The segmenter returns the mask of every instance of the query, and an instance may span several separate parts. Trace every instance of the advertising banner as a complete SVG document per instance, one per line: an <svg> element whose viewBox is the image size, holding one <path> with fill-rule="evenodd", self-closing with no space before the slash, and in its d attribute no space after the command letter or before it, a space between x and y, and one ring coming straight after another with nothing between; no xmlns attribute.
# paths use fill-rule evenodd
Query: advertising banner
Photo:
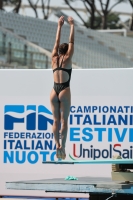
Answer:
<svg viewBox="0 0 133 200"><path fill-rule="evenodd" d="M0 99L0 147L0 161L1 185L0 194L18 194L22 195L22 191L17 191L6 190L5 186L5 182L10 180L14 181L19 180L30 180L59 177L64 177L68 175L74 175L78 177L83 176L111 177L111 165L102 164L102 165L65 165L61 166L45 165L42 164L43 161L52 161L57 160L56 155L56 151L53 132L52 133L53 116L51 111L50 100L49 96L53 86L52 70L12 70L7 71L3 70L0 74ZM122 69L109 70L105 69L103 70L73 70L71 84L71 101L70 114L68 122L68 130L66 148L66 160L85 159L85 160L110 159L117 155L121 156L124 159L133 159L133 94L132 90L133 80L133 69ZM26 190L24 194L28 194Z"/></svg>

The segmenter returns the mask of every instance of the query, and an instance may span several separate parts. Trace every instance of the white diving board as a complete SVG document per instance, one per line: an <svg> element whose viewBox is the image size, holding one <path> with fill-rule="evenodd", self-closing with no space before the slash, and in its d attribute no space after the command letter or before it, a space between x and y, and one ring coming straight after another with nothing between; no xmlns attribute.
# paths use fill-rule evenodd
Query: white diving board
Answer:
<svg viewBox="0 0 133 200"><path fill-rule="evenodd" d="M65 160L59 161L44 161L41 163L46 164L133 164L133 159L106 159L102 160L98 159L100 160L69 160L63 161Z"/></svg>

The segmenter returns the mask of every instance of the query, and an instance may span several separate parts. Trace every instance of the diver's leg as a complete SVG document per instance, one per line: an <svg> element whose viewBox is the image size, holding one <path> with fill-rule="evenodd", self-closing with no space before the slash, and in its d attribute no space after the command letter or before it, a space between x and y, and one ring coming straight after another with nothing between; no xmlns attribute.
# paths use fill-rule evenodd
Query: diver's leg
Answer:
<svg viewBox="0 0 133 200"><path fill-rule="evenodd" d="M70 88L65 88L67 89L62 90L59 95L60 104L61 114L61 132L60 130L61 134L62 140L61 146L62 150L62 159L65 159L66 156L65 151L66 141L67 137L68 123L68 119L70 110L71 100Z"/></svg>
<svg viewBox="0 0 133 200"><path fill-rule="evenodd" d="M60 155L60 150L59 152L60 147L59 136L60 120L60 103L56 93L54 89L53 89L50 95L50 99L51 107L53 115L53 123L52 130L54 134L54 137L56 145L57 154L57 158L58 158L62 157Z"/></svg>

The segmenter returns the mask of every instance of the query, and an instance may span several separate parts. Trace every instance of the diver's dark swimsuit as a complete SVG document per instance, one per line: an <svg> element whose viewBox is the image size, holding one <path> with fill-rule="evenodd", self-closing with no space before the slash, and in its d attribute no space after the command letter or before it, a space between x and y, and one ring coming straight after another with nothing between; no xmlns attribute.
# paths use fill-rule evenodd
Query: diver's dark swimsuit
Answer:
<svg viewBox="0 0 133 200"><path fill-rule="evenodd" d="M58 83L54 82L54 87L53 87L57 95L58 96L61 91L68 87L69 87L69 85L71 77L72 68L70 69L68 69L62 68L62 62L63 64L64 55L62 59L61 65L53 70L53 73L58 70L66 71L69 75L69 77L68 81L67 81L63 83Z"/></svg>

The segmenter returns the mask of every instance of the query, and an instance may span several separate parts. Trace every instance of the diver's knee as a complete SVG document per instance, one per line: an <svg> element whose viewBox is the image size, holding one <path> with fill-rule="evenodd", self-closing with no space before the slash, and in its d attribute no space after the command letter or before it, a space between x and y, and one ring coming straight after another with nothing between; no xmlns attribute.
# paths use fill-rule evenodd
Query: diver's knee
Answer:
<svg viewBox="0 0 133 200"><path fill-rule="evenodd" d="M59 126L60 122L60 120L58 119L54 119L53 122L54 125Z"/></svg>

